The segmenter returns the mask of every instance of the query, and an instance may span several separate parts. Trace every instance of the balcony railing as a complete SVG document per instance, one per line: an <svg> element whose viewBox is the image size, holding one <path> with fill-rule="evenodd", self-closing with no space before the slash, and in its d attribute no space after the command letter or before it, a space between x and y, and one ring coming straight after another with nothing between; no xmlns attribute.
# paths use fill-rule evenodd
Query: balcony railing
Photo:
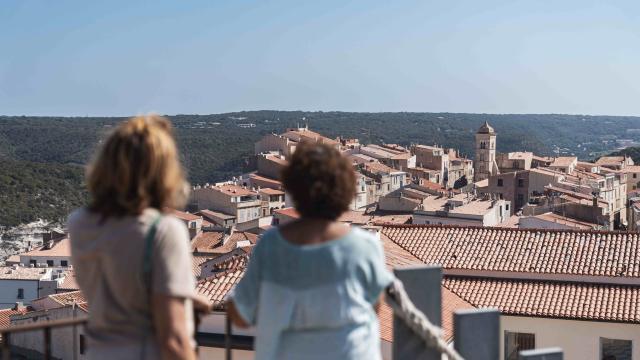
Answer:
<svg viewBox="0 0 640 360"><path fill-rule="evenodd" d="M478 360L494 360L499 358L500 350L500 312L496 309L478 309L457 311L454 315L454 331L453 352L446 349L451 345L434 344L425 338L435 335L425 333L425 329L431 331L426 327L416 326L415 318L422 318L436 326L441 326L441 297L442 269L438 266L421 266L398 269L394 272L406 290L403 296L408 303L398 302L398 298L390 295L398 289L389 290L387 300L394 310L392 355L395 360L413 359L440 360L443 352L449 352L462 358ZM12 359L11 339L13 334L27 332L42 331L43 341L43 359L52 359L52 329L59 328L85 326L87 322L87 316L68 319L42 322L4 327L0 327L2 360ZM199 347L225 348L225 360L232 360L232 350L253 350L253 337L233 335L231 324L227 317L224 334L206 333L198 333L196 337ZM519 352L519 360L563 360L563 351L557 348L528 350Z"/></svg>
<svg viewBox="0 0 640 360"><path fill-rule="evenodd" d="M88 319L86 316L66 319L39 322L30 324L23 324L4 327L0 327L0 334L2 337L2 342L1 346L2 350L2 360L8 360L12 359L11 338L12 334L38 331L42 331L43 340L43 346L42 353L44 359L48 360L52 359L52 329L58 328L71 327L75 328L79 326L85 326Z"/></svg>

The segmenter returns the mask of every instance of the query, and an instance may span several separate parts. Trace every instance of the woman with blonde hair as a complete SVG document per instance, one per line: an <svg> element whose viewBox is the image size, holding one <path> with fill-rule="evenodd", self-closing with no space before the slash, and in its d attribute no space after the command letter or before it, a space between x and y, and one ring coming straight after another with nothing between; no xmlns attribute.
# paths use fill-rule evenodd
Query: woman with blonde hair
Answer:
<svg viewBox="0 0 640 360"><path fill-rule="evenodd" d="M170 122L162 117L151 115L136 117L121 123L106 140L88 168L86 180L91 199L88 206L71 214L68 222L72 251L72 259L78 283L88 302L90 317L87 327L88 343L88 358L96 359L195 359L193 305L196 298L187 227L179 220L163 213L166 207L181 208L185 203L187 186L179 160Z"/></svg>

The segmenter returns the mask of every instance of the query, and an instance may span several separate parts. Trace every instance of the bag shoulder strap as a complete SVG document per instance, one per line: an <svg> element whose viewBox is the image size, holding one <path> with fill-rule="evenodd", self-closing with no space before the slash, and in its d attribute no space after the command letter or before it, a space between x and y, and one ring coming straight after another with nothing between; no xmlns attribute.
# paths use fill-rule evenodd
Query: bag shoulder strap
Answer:
<svg viewBox="0 0 640 360"><path fill-rule="evenodd" d="M153 245L156 233L157 233L157 227L163 215L157 215L152 222L145 236L144 243L143 273L144 275L145 284L149 293L151 292L151 279L152 265Z"/></svg>

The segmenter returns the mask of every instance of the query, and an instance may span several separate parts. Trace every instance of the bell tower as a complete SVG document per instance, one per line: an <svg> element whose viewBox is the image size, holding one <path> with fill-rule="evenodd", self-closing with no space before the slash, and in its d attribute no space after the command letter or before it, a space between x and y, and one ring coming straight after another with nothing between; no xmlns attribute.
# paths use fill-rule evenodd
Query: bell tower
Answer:
<svg viewBox="0 0 640 360"><path fill-rule="evenodd" d="M474 180L475 182L486 179L497 173L497 166L495 165L496 145L496 134L493 128L486 122L480 127L475 136L475 146L474 173L475 173Z"/></svg>

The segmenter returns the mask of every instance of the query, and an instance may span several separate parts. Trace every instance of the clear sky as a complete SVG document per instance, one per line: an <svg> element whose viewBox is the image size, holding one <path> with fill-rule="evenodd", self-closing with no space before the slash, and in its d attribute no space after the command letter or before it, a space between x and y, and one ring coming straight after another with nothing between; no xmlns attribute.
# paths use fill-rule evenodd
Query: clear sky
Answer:
<svg viewBox="0 0 640 360"><path fill-rule="evenodd" d="M128 115L152 111L168 114L203 114L258 109L297 110L473 112L500 113L552 113L640 115L640 1L539 0L335 1L275 1L211 0L133 1L1 0L0 5L0 115Z"/></svg>

